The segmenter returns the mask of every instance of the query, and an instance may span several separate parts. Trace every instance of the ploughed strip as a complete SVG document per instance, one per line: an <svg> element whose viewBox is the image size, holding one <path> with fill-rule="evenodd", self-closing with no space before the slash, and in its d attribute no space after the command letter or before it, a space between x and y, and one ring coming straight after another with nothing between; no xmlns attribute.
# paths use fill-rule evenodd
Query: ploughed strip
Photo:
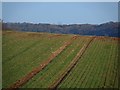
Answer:
<svg viewBox="0 0 120 90"><path fill-rule="evenodd" d="M62 73L60 77L54 82L49 86L49 89L54 89L58 87L58 86L65 78L74 67L77 63L78 61L82 56L90 44L94 39L96 37L92 37L88 43L83 45L83 46L79 51L76 56L75 56L71 62L68 66L64 73Z"/></svg>
<svg viewBox="0 0 120 90"><path fill-rule="evenodd" d="M76 36L74 36L69 40L71 41L65 42L66 43L57 50L53 53L52 54L46 61L41 64L36 68L34 69L29 73L20 79L18 80L8 88L6 89L9 90L16 89L21 87L22 86L26 83L38 73L48 65L54 58L58 55L67 47L74 41L72 40L74 40L79 36L74 35Z"/></svg>

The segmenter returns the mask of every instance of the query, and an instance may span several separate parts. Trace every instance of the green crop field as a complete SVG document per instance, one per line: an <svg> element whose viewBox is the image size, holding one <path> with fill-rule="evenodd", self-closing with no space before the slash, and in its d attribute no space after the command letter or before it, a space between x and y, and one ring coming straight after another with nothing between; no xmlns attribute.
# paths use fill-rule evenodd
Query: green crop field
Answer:
<svg viewBox="0 0 120 90"><path fill-rule="evenodd" d="M2 88L10 88L11 86L14 88L54 88L107 88L118 88L118 48L119 44L118 42L119 38L107 37L82 36L78 35L55 34L46 33L28 32L26 32L4 31L2 35L2 84Z"/></svg>
<svg viewBox="0 0 120 90"><path fill-rule="evenodd" d="M78 87L85 88L117 88L118 86L118 82L116 78L118 78L117 67L118 53L117 55L118 49L118 47L117 42L108 38L104 38L106 39L96 39L92 42L90 46L86 51L81 59L79 59L79 62L77 64L62 83L58 86L62 88L68 87L66 88L80 88Z"/></svg>

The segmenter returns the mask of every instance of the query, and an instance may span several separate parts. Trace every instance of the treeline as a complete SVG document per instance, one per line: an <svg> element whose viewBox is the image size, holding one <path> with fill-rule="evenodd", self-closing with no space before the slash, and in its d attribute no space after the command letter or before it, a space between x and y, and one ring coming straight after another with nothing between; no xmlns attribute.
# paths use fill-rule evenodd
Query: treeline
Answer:
<svg viewBox="0 0 120 90"><path fill-rule="evenodd" d="M108 22L106 23L100 24L100 25L84 24L79 24L63 25L48 24L38 23L40 24L26 23L2 23L2 29L4 30L8 30L23 31L42 32L56 33L63 34L74 34L85 35L89 35L104 36L119 37L120 37L119 31L118 28L118 24L120 23L116 22Z"/></svg>

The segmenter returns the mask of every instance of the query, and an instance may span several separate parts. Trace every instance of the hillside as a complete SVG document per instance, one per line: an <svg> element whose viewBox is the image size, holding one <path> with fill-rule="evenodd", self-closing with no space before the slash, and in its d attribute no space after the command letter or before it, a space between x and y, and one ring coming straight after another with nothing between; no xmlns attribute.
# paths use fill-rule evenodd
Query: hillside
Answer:
<svg viewBox="0 0 120 90"><path fill-rule="evenodd" d="M3 23L3 30L9 30L7 29L12 30L20 31L37 32L47 32L51 33L66 34L73 34L84 35L88 35L103 36L118 37L120 37L120 35L118 31L118 24L120 23L116 22L108 22L106 23L100 24L100 25L84 24L78 24L62 25L48 24L38 23L40 24L26 23Z"/></svg>
<svg viewBox="0 0 120 90"><path fill-rule="evenodd" d="M3 88L118 88L118 66L117 68L118 62L118 48L119 44L118 42L119 38L108 37L96 36L87 36L64 34L39 33L37 32L21 32L9 31L5 30L6 31L3 31L2 54L3 58L2 63L2 70L3 68L2 77L2 84Z"/></svg>

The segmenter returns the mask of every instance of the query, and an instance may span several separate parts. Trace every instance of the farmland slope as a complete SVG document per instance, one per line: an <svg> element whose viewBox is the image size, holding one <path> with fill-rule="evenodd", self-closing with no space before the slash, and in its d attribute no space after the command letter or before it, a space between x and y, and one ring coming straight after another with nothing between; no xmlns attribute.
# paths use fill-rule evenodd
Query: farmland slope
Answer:
<svg viewBox="0 0 120 90"><path fill-rule="evenodd" d="M117 65L118 59L118 48L119 44L118 42L119 38L105 37L95 37L95 39L89 43L92 38L94 37L89 36L83 36L77 35L79 36L60 34L41 33L29 32L22 32L8 31L3 31L2 53L3 60L2 61L3 73L2 77L3 81L2 82L2 86L3 88L7 88L14 84L16 81L20 80L29 73L37 67L38 67L48 60L56 51L60 53L50 60L53 60L45 65L47 66L41 70L34 75L30 78L25 83L20 85L19 88L48 88L56 82L61 78L62 78L62 82L61 80L58 85L57 88L118 88L118 69ZM75 58L79 51L84 48L84 45L90 43L89 44L89 45L85 50L82 56L83 57ZM71 63L72 63L74 59L77 61L75 65L70 69L68 68ZM59 50L63 48L61 47L68 43L69 45L64 49L60 51ZM60 75L66 75L65 78L60 77L62 76ZM76 37L75 40L71 38ZM68 74L63 74L66 72ZM69 70L69 73L66 71Z"/></svg>

